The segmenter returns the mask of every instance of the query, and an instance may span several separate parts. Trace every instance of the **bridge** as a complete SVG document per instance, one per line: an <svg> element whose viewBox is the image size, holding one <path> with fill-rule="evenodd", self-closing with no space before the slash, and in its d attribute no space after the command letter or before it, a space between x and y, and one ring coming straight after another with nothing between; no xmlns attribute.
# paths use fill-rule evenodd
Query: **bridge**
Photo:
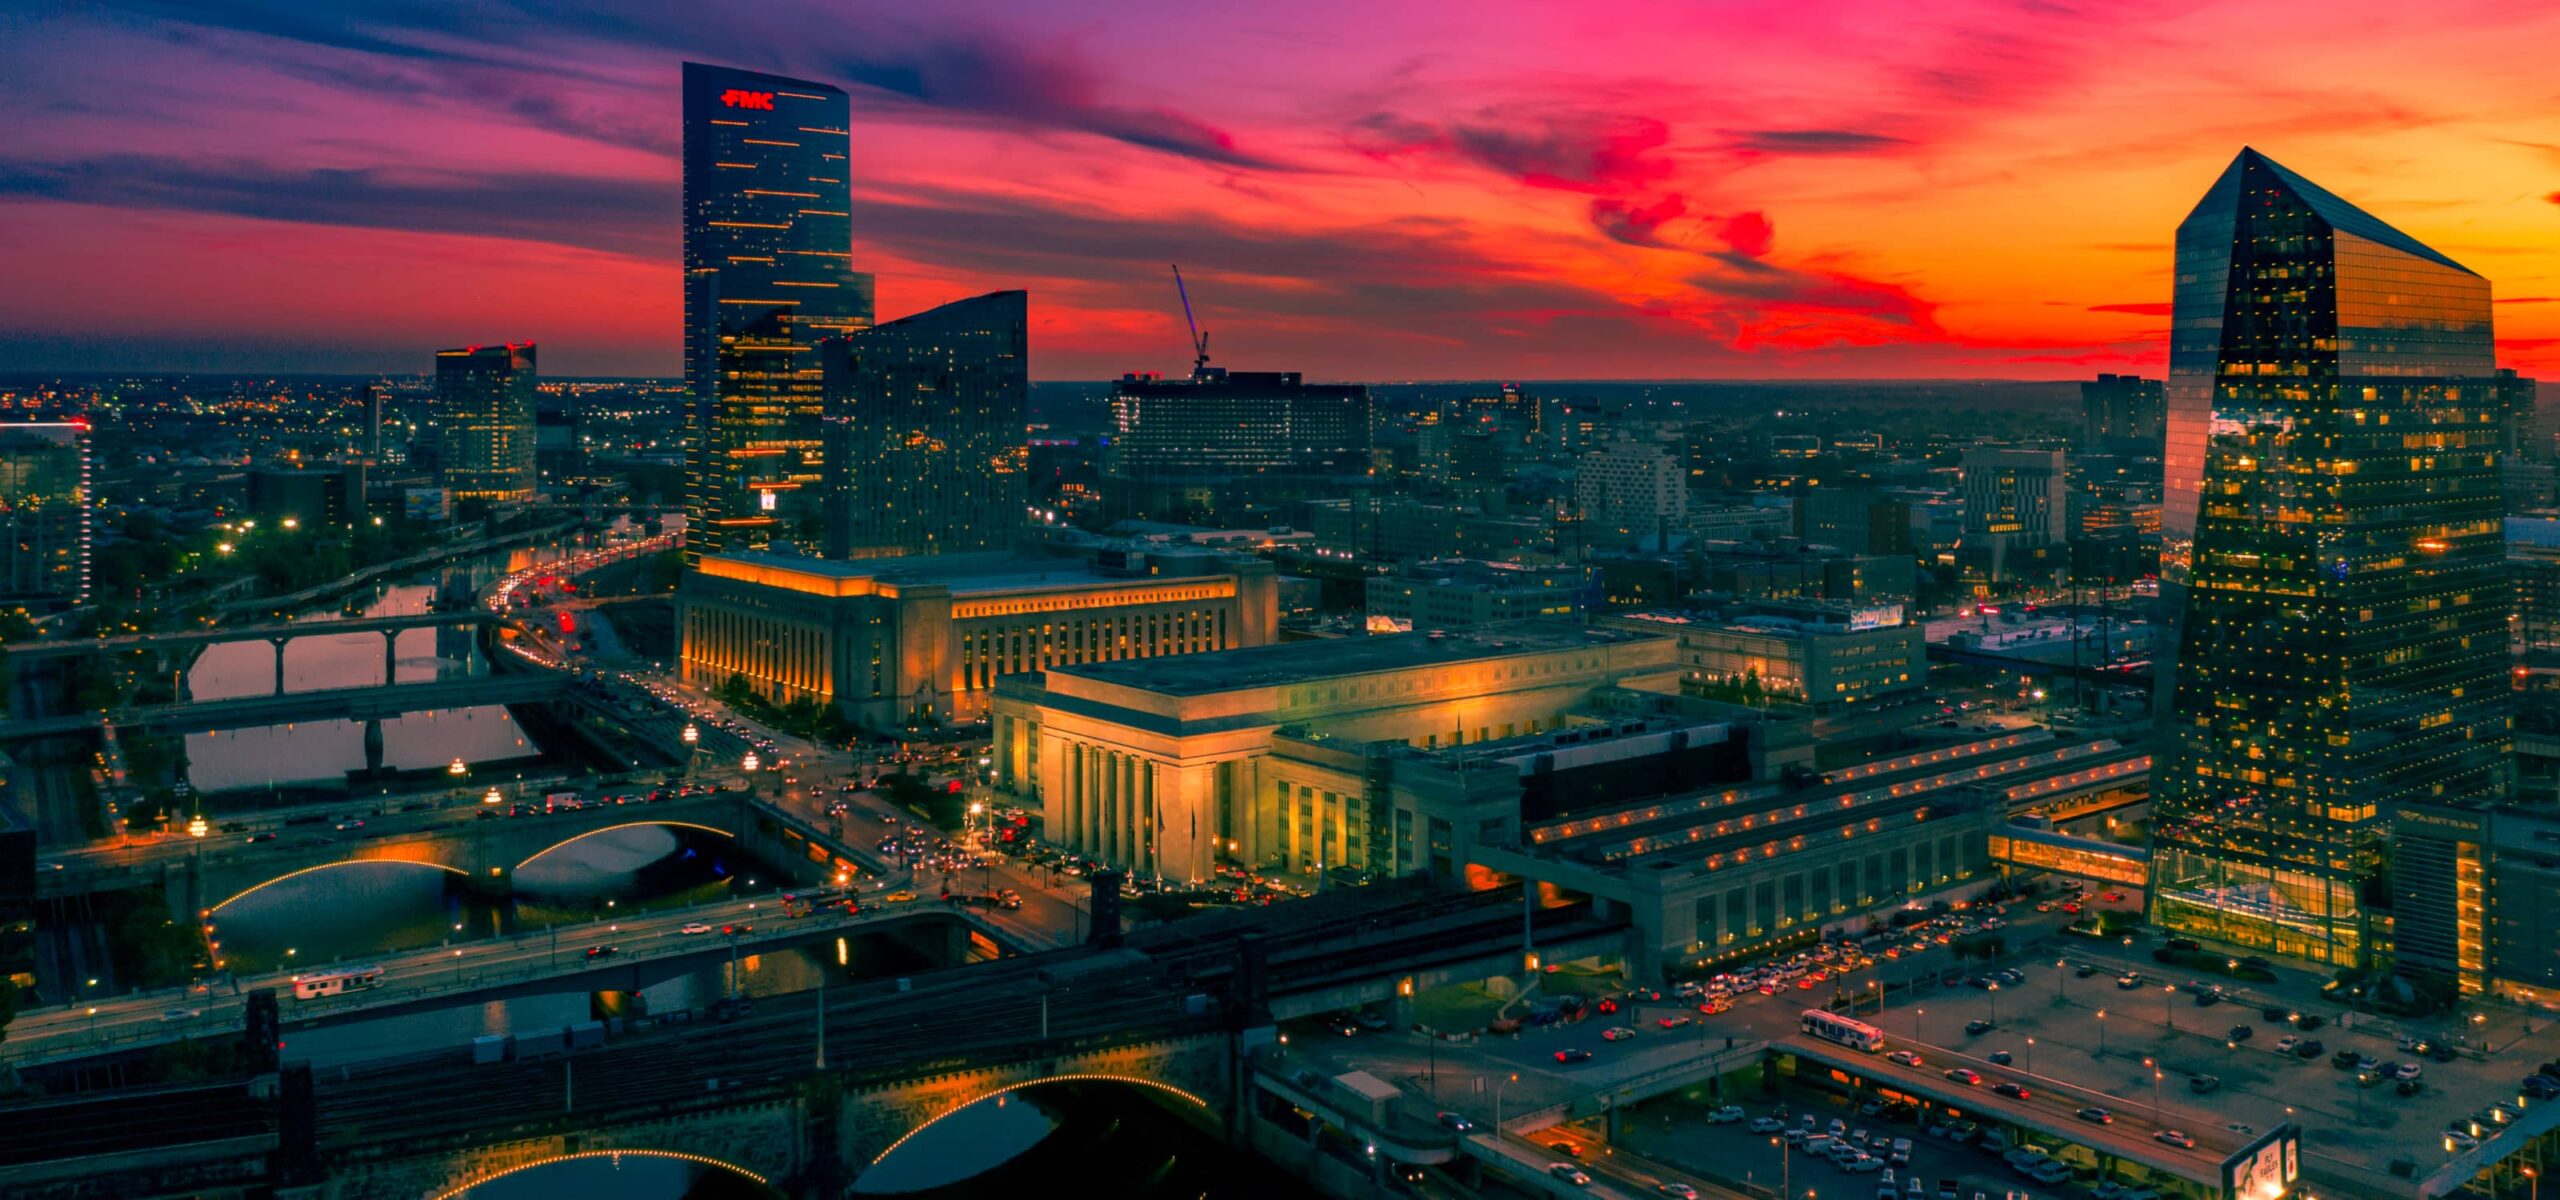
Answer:
<svg viewBox="0 0 2560 1200"><path fill-rule="evenodd" d="M333 1200L439 1197L524 1167L584 1153L662 1154L734 1166L792 1196L831 1196L918 1129L987 1096L1064 1081L1133 1086L1208 1129L1241 1141L1270 1106L1255 1059L1271 1041L1271 1017L1353 993L1397 997L1418 969L1514 974L1522 969L1523 903L1519 889L1454 894L1412 877L1264 909L1215 913L1132 933L1119 946L1086 946L765 1000L735 1024L647 1022L602 1047L562 1059L475 1065L458 1055L334 1070L322 1077L291 1066L251 1087L273 1090L269 1101L235 1084L226 1118L193 1140L139 1114L181 1106L166 1094L136 1100L134 1136L93 1101L76 1144L50 1145L24 1135L26 1115L0 1109L0 1165L32 1200L118 1187L116 1146L137 1151L158 1187L261 1181ZM1549 954L1608 955L1623 951L1625 925L1579 905L1530 912L1528 934ZM1456 1135L1404 1123L1391 1129L1390 1152L1438 1162L1455 1155ZM245 1178L246 1150L267 1151Z"/></svg>
<svg viewBox="0 0 2560 1200"><path fill-rule="evenodd" d="M114 727L121 731L146 730L170 735L328 719L376 721L406 713L449 708L546 702L563 699L570 687L567 676L522 674L486 676L389 685L329 689L214 700L131 706L116 711L0 721L0 742L62 736Z"/></svg>
<svg viewBox="0 0 2560 1200"><path fill-rule="evenodd" d="M511 625L514 620L478 607L441 612L397 616L330 618L116 635L95 638L25 641L0 647L0 653L19 661L136 651L192 650L227 642L268 641L280 646L302 636L378 632L389 638L411 629Z"/></svg>
<svg viewBox="0 0 2560 1200"><path fill-rule="evenodd" d="M367 862L404 862L468 877L476 885L503 891L513 870L550 849L605 830L639 824L665 824L703 829L723 836L746 837L755 829L756 807L743 791L705 792L650 802L616 805L597 804L534 816L480 818L495 809L478 806L393 815L361 829L335 830L324 824L290 828L274 839L250 844L230 834L217 841L169 840L163 844L184 849L144 856L105 851L65 859L63 869L39 873L38 896L48 898L176 884L195 894L195 902L172 904L182 913L216 909L252 891L309 871Z"/></svg>

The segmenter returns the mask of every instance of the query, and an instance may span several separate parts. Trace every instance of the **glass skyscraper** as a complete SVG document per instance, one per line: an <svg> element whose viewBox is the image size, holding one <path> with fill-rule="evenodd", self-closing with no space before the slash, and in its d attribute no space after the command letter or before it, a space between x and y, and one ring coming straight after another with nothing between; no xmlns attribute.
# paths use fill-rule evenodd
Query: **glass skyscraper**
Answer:
<svg viewBox="0 0 2560 1200"><path fill-rule="evenodd" d="M0 605L45 609L84 603L89 593L91 536L90 428L85 419L65 421L0 422Z"/></svg>
<svg viewBox="0 0 2560 1200"><path fill-rule="evenodd" d="M1113 437L1105 468L1105 497L1112 517L1196 523L1240 522L1294 500L1341 498L1365 491L1372 472L1372 401L1366 385L1306 383L1299 372L1233 372L1202 365L1186 380L1134 374L1122 377L1113 396Z"/></svg>
<svg viewBox="0 0 2560 1200"><path fill-rule="evenodd" d="M439 350L436 361L435 402L432 415L437 435L439 473L451 498L520 501L532 497L536 487L536 347L530 342Z"/></svg>
<svg viewBox="0 0 2560 1200"><path fill-rule="evenodd" d="M827 494L825 553L833 559L1009 549L1025 522L1028 401L1026 292L1004 291L966 299L823 343Z"/></svg>
<svg viewBox="0 0 2560 1200"><path fill-rule="evenodd" d="M2242 151L2178 228L2167 427L2162 601L2176 628L2159 670L2164 744L2155 792L2151 909L2161 926L2325 963L2363 964L2377 947L2376 900L2393 895L2401 957L2450 964L2478 956L2478 894L2430 854L2394 874L2390 828L2401 807L2492 804L2508 787L2507 585L2502 572L2502 501L2488 283L2478 275L2253 151Z"/></svg>
<svg viewBox="0 0 2560 1200"><path fill-rule="evenodd" d="M685 368L688 387L686 558L796 535L796 519L816 515L812 493L820 480L822 391L816 343L870 326L873 279L850 268L849 97L835 86L687 62L682 66Z"/></svg>

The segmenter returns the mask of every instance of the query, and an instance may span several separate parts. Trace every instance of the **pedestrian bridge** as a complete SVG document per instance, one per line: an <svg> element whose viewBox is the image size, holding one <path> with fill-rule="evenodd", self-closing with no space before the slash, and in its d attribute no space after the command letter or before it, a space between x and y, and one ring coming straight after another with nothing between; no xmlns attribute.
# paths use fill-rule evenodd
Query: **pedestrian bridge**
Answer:
<svg viewBox="0 0 2560 1200"><path fill-rule="evenodd" d="M2035 824L2012 822L1989 833L1989 858L2000 865L2099 879L2132 887L2147 886L2150 853L2146 847L2126 845L2101 839L2061 833Z"/></svg>

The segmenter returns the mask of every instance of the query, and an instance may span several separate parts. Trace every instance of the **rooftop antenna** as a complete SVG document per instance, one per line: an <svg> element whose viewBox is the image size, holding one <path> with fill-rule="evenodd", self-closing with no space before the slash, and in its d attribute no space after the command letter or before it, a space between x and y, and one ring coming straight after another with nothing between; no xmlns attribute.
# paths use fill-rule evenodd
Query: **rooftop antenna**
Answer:
<svg viewBox="0 0 2560 1200"><path fill-rule="evenodd" d="M1178 265L1174 264L1171 268L1183 306L1186 322L1195 354L1193 378L1198 379L1206 373L1209 356L1207 348L1209 336L1197 324Z"/></svg>

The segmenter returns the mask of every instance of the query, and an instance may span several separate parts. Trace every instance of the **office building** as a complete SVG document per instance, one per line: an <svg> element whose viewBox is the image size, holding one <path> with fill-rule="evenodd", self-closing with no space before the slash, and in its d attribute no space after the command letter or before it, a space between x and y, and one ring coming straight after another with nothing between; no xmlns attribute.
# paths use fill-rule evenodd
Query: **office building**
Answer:
<svg viewBox="0 0 2560 1200"><path fill-rule="evenodd" d="M0 423L0 531L0 605L31 608L64 607L84 603L89 594L92 508L90 430L87 421Z"/></svg>
<svg viewBox="0 0 2560 1200"><path fill-rule="evenodd" d="M1729 701L1800 703L1823 715L1852 705L1920 691L1928 680L1923 626L1907 621L1899 603L1858 605L1821 601L1761 602L1734 604L1722 610L1655 610L1609 614L1595 619L1602 625L1671 635L1678 642L1684 692Z"/></svg>
<svg viewBox="0 0 2560 1200"><path fill-rule="evenodd" d="M2060 450L1977 446L1965 449L1962 459L1963 522L1958 562L1975 578L1993 584L2048 580L2068 566L2068 557L2054 548L2067 545L2069 525L2069 485L2065 452Z"/></svg>
<svg viewBox="0 0 2560 1200"><path fill-rule="evenodd" d="M440 478L445 489L454 499L517 502L531 498L536 490L536 347L529 343L475 346L438 351L436 362L435 401L431 416L436 432Z"/></svg>
<svg viewBox="0 0 2560 1200"><path fill-rule="evenodd" d="M1836 548L1854 555L1913 555L1911 503L1908 498L1869 484L1851 483L1807 488L1793 496L1793 534L1807 542Z"/></svg>
<svg viewBox="0 0 2560 1200"><path fill-rule="evenodd" d="M1103 479L1106 509L1113 517L1192 523L1230 523L1285 503L1343 498L1367 490L1373 474L1372 398L1363 384L1307 384L1297 372L1231 372L1205 366L1188 379L1167 380L1151 375L1124 375L1113 396L1113 436Z"/></svg>
<svg viewBox="0 0 2560 1200"><path fill-rule="evenodd" d="M686 558L795 537L816 509L823 404L818 341L869 327L873 317L872 278L851 268L848 96L830 85L688 62L683 65L683 240L686 402Z"/></svg>
<svg viewBox="0 0 2560 1200"><path fill-rule="evenodd" d="M1583 454L1577 461L1575 496L1582 537L1589 546L1643 544L1658 549L1686 530L1688 502L1685 467L1677 453L1665 444L1620 442Z"/></svg>
<svg viewBox="0 0 2560 1200"><path fill-rule="evenodd" d="M2455 809L2499 800L2508 790L2508 584L2504 574L2489 286L2482 277L2250 149L2242 151L2178 228L2163 520L2162 609L2176 624L2154 671L2167 691L2149 903L2161 926L2329 965L2367 964L2378 927L2363 898L2384 870L2395 810L2419 802ZM2444 867L2458 856L2413 854L2391 881L2399 966L2481 982L2482 935L2474 881Z"/></svg>
<svg viewBox="0 0 2560 1200"><path fill-rule="evenodd" d="M280 467L255 470L248 477L247 508L253 519L289 529L350 525L364 512L364 470L359 466L335 467L324 465L313 467Z"/></svg>
<svg viewBox="0 0 2560 1200"><path fill-rule="evenodd" d="M1157 661L1069 665L997 682L994 739L998 786L1041 802L1047 840L1144 874L1185 881L1207 880L1219 863L1268 863L1306 846L1309 867L1340 864L1338 855L1315 856L1312 847L1349 842L1363 847L1359 861L1384 874L1420 852L1393 848L1420 835L1361 792L1309 786L1264 770L1278 734L1321 735L1347 744L1396 741L1426 749L1504 739L1554 728L1599 688L1622 685L1668 692L1676 686L1671 639L1623 630L1592 629L1559 620L1487 625L1464 631L1293 642Z"/></svg>
<svg viewBox="0 0 2560 1200"><path fill-rule="evenodd" d="M827 472L824 542L829 558L848 559L894 554L948 554L1010 548L1026 521L1025 479L1028 390L1026 293L1008 290L963 300L823 343Z"/></svg>
<svg viewBox="0 0 2560 1200"><path fill-rule="evenodd" d="M1534 566L1464 559L1438 559L1414 563L1388 575L1370 576L1365 582L1367 625L1372 634L1460 628L1497 622L1542 617L1580 617L1593 590L1590 568L1577 566Z"/></svg>
<svg viewBox="0 0 2560 1200"><path fill-rule="evenodd" d="M865 729L925 728L984 720L992 683L1005 674L1259 646L1272 640L1276 621L1275 575L1264 561L1211 551L1104 548L1087 558L1017 557L1002 552L889 558L849 562L751 552L706 556L683 576L676 600L683 678L704 688L725 688L734 677L753 693L779 705L806 700L831 705Z"/></svg>
<svg viewBox="0 0 2560 1200"><path fill-rule="evenodd" d="M2083 448L2095 449L2114 439L2157 444L2165 435L2165 390L2162 381L2127 375L2101 374L2094 380L2080 383L2083 408Z"/></svg>

